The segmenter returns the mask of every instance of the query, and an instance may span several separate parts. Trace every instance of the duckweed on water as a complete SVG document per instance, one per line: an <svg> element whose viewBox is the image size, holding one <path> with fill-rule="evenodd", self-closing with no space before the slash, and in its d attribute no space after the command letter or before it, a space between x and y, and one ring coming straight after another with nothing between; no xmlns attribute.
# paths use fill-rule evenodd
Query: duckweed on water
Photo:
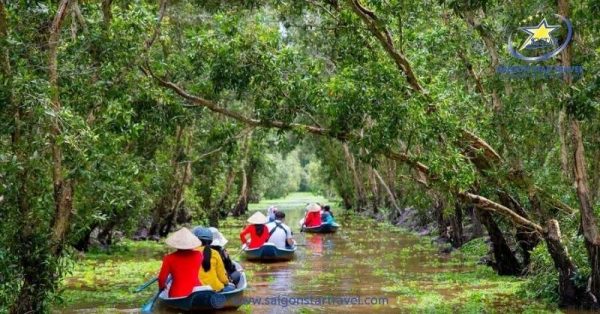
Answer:
<svg viewBox="0 0 600 314"><path fill-rule="evenodd" d="M358 312L466 313L497 312L524 312L547 313L556 310L544 304L521 297L518 292L524 284L524 279L499 276L489 267L476 264L479 258L488 252L487 244L481 239L468 242L462 249L451 254L439 254L439 247L432 244L431 238L418 237L389 224L383 224L355 215L336 212L336 218L342 225L341 231L334 235L320 235L296 234L297 240L305 245L300 247L296 260L283 265L242 262L251 287L247 292L247 296L267 296L279 293L282 286L281 278L292 278L292 285L286 293L304 295L341 295L384 296L389 299L389 304L358 308ZM137 308L157 290L155 285L140 294L132 294L132 290L155 275L160 266L160 257L167 251L161 243L124 241L107 253L99 252L88 253L84 258L77 262L74 271L62 282L65 290L63 307L68 309L98 307ZM230 241L229 250L234 259L239 259L238 232L244 224L242 219L229 218L221 222L220 230ZM322 307L296 306L280 310L286 313L318 313L330 310ZM240 313L260 313L271 310L247 304L241 307ZM269 202L290 210L296 208L296 216L303 206L284 200L280 203ZM290 218L287 223L297 231L296 221ZM263 203L252 208L263 210L268 206ZM344 311L353 312L355 308L343 308Z"/></svg>
<svg viewBox="0 0 600 314"><path fill-rule="evenodd" d="M75 263L75 267L63 281L63 288L64 292L61 297L62 302L61 306L69 306L76 304L80 307L101 307L110 308L137 304L142 299L148 299L156 290L155 285L138 294L131 293L134 289L156 275L161 263L156 257L165 253L164 245L154 242L137 242L126 240L114 246L110 252L90 252L79 261Z"/></svg>

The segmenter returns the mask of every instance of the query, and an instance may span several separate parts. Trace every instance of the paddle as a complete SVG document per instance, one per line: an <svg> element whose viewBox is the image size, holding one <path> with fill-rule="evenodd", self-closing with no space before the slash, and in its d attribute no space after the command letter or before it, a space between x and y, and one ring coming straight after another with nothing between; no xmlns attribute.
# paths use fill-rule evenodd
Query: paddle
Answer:
<svg viewBox="0 0 600 314"><path fill-rule="evenodd" d="M137 293L142 291L152 284L158 280L158 279L159 278L155 277L153 278L147 282L135 289L134 292Z"/></svg>
<svg viewBox="0 0 600 314"><path fill-rule="evenodd" d="M240 247L240 250L233 254L230 254L230 256L238 256L241 252L242 254L242 252L246 246L245 245L242 245L241 249Z"/></svg>
<svg viewBox="0 0 600 314"><path fill-rule="evenodd" d="M145 314L152 313L152 310L157 299L162 291L162 289L156 293L156 294L151 300L151 301L147 303L142 307L141 312Z"/></svg>

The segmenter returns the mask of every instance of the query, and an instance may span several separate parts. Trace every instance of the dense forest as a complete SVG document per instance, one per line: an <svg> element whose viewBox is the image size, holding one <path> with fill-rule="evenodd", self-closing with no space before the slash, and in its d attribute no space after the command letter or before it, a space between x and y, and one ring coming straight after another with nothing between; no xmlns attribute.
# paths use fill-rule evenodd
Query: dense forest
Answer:
<svg viewBox="0 0 600 314"><path fill-rule="evenodd" d="M245 215L250 201L281 196L293 191L309 191L339 197L345 209L396 223L410 208L421 225L434 224L436 234L458 248L476 236L489 235L494 268L499 274L527 277L532 295L551 298L561 306L600 307L600 231L597 220L600 202L600 4L597 0L555 1L428 0L186 1L178 0L0 1L0 301L0 312L23 313L47 311L59 293L59 281L72 264L71 255L88 250L92 237L103 246L113 245L115 233L161 238L193 219L216 225L225 217ZM578 76L507 78L496 73L500 65L523 65L507 51L507 37L525 20L537 25L540 15L557 13L570 19L575 32L570 46L541 65L581 66L584 72Z"/></svg>

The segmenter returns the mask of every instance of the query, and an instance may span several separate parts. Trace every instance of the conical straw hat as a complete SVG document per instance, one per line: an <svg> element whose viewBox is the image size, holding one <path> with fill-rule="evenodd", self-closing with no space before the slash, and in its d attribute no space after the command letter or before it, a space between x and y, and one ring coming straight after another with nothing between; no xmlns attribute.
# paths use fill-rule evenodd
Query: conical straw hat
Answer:
<svg viewBox="0 0 600 314"><path fill-rule="evenodd" d="M215 246L224 247L228 242L228 241L218 229L214 227L209 227L209 228L213 235L213 240L211 245Z"/></svg>
<svg viewBox="0 0 600 314"><path fill-rule="evenodd" d="M171 247L184 250L194 249L202 245L200 241L190 230L184 227L177 231L171 234L165 241L166 244Z"/></svg>
<svg viewBox="0 0 600 314"><path fill-rule="evenodd" d="M309 205L307 209L309 213L310 212L317 212L321 211L321 207L318 205L314 203L313 203Z"/></svg>
<svg viewBox="0 0 600 314"><path fill-rule="evenodd" d="M268 220L266 216L260 212L256 211L253 215L248 218L247 222L251 224L264 224L268 223Z"/></svg>

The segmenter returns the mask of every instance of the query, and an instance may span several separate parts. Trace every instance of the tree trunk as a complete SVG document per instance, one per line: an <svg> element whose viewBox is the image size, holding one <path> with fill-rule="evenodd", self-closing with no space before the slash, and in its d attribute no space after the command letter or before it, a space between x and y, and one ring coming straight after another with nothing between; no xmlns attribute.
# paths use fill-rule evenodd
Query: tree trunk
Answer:
<svg viewBox="0 0 600 314"><path fill-rule="evenodd" d="M568 154L569 148L567 142L568 133L568 129L565 124L566 124L565 119L566 114L564 109L560 109L557 125L560 142L560 157L561 165L563 176L569 180L572 178L572 173L570 169L569 162Z"/></svg>
<svg viewBox="0 0 600 314"><path fill-rule="evenodd" d="M471 238L473 239L481 237L484 235L482 223L481 222L477 216L475 207L471 205L467 206L467 212L470 218L472 226L471 232L472 232Z"/></svg>
<svg viewBox="0 0 600 314"><path fill-rule="evenodd" d="M247 176L246 169L242 169L241 175L242 179L242 185L240 189L240 193L237 201L234 207L233 211L233 215L234 217L238 217L242 215L247 209L248 203L248 181Z"/></svg>
<svg viewBox="0 0 600 314"><path fill-rule="evenodd" d="M397 213L401 213L402 211L398 205L397 200L396 202L396 197L393 192L385 181L380 174L376 169L373 169L374 174L375 176L379 181L379 182L384 189L389 199L389 202L392 208L391 209Z"/></svg>
<svg viewBox="0 0 600 314"><path fill-rule="evenodd" d="M215 203L215 206L209 212L209 222L211 226L218 227L220 217L226 217L227 213L224 209L228 207L226 203L235 179L235 172L234 167L230 167L227 173L224 190L219 198Z"/></svg>
<svg viewBox="0 0 600 314"><path fill-rule="evenodd" d="M591 269L591 275L588 286L589 294L597 304L600 296L600 237L593 206L591 202L587 172L583 137L577 117L570 115L571 133L574 148L573 161L573 169L578 199L580 204L581 226L588 255L588 259ZM567 46L561 53L561 59L563 67L571 67L571 46ZM558 14L565 16L570 16L569 0L558 0ZM572 85L572 78L569 72L564 72L564 80L567 86Z"/></svg>
<svg viewBox="0 0 600 314"><path fill-rule="evenodd" d="M454 213L450 218L450 241L453 247L457 248L461 247L464 241L463 224L462 219L463 221L463 210L462 206L463 206L461 202L457 200L455 203L455 209Z"/></svg>
<svg viewBox="0 0 600 314"><path fill-rule="evenodd" d="M42 244L36 233L29 227L21 230L21 242L23 247L32 246L21 251L19 255L21 266L23 270L23 282L16 302L9 306L9 314L43 312L46 308L45 300L49 290L53 289L58 283L58 273L47 263L46 258L59 258L62 254L65 237L69 229L72 207L72 198L73 190L72 181L64 178L63 159L62 150L58 142L61 132L59 119L61 108L58 80L58 63L57 58L61 27L70 5L69 0L61 0L51 25L48 40L48 57L49 79L51 106L54 113L50 118L49 124L50 134L50 146L52 154L52 176L54 192L54 211L51 222L51 232L49 241ZM1 9L0 15L5 14L3 5ZM0 19L6 21L4 15Z"/></svg>
<svg viewBox="0 0 600 314"><path fill-rule="evenodd" d="M522 274L522 268L514 254L511 250L504 236L491 215L488 211L477 208L476 212L480 220L488 231L488 234L492 243L492 248L495 260L495 268L499 275L510 275L517 276Z"/></svg>
<svg viewBox="0 0 600 314"><path fill-rule="evenodd" d="M379 206L381 205L380 192L379 185L375 177L374 173L374 169L370 166L368 166L368 181L371 191L371 209L373 213L373 214L377 214L379 211Z"/></svg>
<svg viewBox="0 0 600 314"><path fill-rule="evenodd" d="M166 225L164 226L162 236L166 236L172 229L176 225L178 217L180 217L181 211L185 209L183 209L183 200L184 194L186 187L190 182L191 172L191 165L189 161L184 162L182 161L179 166L183 168L183 172L177 182L172 198L170 210L167 221ZM186 149L189 150L189 143Z"/></svg>
<svg viewBox="0 0 600 314"><path fill-rule="evenodd" d="M590 278L589 291L597 301L600 296L600 237L598 233L598 229L595 214L590 199L590 195L587 180L587 174L583 141L581 132L578 121L574 119L571 122L573 138L575 148L574 159L574 173L578 198L580 203L581 213L581 228L583 232L585 244L588 254L588 258L592 272Z"/></svg>
<svg viewBox="0 0 600 314"><path fill-rule="evenodd" d="M33 246L30 252L25 252L21 257L21 264L23 268L23 280L22 285L15 303L12 304L9 311L10 314L37 313L42 313L46 311L48 307L46 303L47 295L47 289L56 284L58 279L48 264L44 262L44 258L35 254L31 254L32 251L40 248ZM26 245L32 243L23 243Z"/></svg>
<svg viewBox="0 0 600 314"><path fill-rule="evenodd" d="M101 227L100 231L98 234L97 239L103 247L107 247L111 245L112 245L112 232L115 227L120 220L115 218L112 218L105 226Z"/></svg>
<svg viewBox="0 0 600 314"><path fill-rule="evenodd" d="M526 270L530 263L530 254L533 249L538 245L541 240L540 235L531 228L519 225L516 226L517 231L515 236L518 244L521 249L523 257L523 266ZM524 218L529 219L528 215L519 203L519 202L504 191L499 191L498 194L500 203L507 207L511 209Z"/></svg>
<svg viewBox="0 0 600 314"><path fill-rule="evenodd" d="M173 209L177 206L179 193L178 192L181 181L178 179L180 175L181 169L180 161L184 153L183 144L182 145L183 140L184 128L178 125L176 129L175 140L175 144L170 162L172 171L170 176L167 180L163 194L155 204L154 206L151 226L149 231L149 235L154 238L164 236L169 232L169 226L170 222L174 217Z"/></svg>
<svg viewBox="0 0 600 314"><path fill-rule="evenodd" d="M563 307L570 306L579 306L592 307L597 306L597 302L590 295L586 293L584 288L578 287L574 281L574 277L578 271L561 241L561 236L558 221L554 220L549 220L547 224L547 232L544 236L547 246L548 251L553 260L555 266L559 274L559 306Z"/></svg>
<svg viewBox="0 0 600 314"><path fill-rule="evenodd" d="M342 145L345 159L348 167L352 176L354 186L356 195L356 201L355 203L357 211L364 211L367 201L366 200L366 194L363 187L362 182L358 173L354 158L350 151L347 143L343 143Z"/></svg>
<svg viewBox="0 0 600 314"><path fill-rule="evenodd" d="M247 164L249 163L250 155L250 150L252 138L252 131L246 137L244 144L244 155L241 164L241 186L239 196L233 209L232 213L234 217L238 217L247 211L249 194L248 181Z"/></svg>
<svg viewBox="0 0 600 314"><path fill-rule="evenodd" d="M439 237L446 240L450 240L449 228L449 223L445 217L444 212L445 202L438 196L433 192L433 213L436 220L438 229Z"/></svg>
<svg viewBox="0 0 600 314"><path fill-rule="evenodd" d="M95 223L91 225L73 246L76 250L83 252L84 252L88 251L90 243L91 235L94 230L98 225L99 224Z"/></svg>

